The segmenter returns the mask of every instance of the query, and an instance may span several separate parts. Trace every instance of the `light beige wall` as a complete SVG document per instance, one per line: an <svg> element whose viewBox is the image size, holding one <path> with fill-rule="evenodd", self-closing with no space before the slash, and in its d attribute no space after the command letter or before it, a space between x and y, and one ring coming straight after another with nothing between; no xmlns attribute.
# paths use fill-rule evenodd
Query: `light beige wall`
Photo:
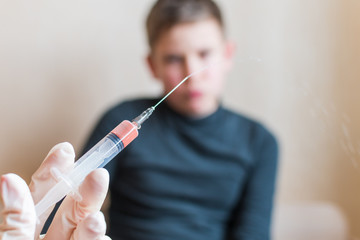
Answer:
<svg viewBox="0 0 360 240"><path fill-rule="evenodd" d="M146 47L143 29L143 20L149 1L139 1L130 4L126 1L42 1L0 0L0 79L1 135L0 139L2 164L1 172L16 171L28 178L31 171L35 170L49 148L58 142L67 141L73 143L76 149L80 149L82 144L91 128L102 112L110 105L125 97L156 90L145 67L144 58Z"/></svg>
<svg viewBox="0 0 360 240"><path fill-rule="evenodd" d="M360 238L360 157L360 111L358 106L360 83L358 79L360 75L360 2L353 0L277 0L273 1L255 0L251 1L223 0L219 3L226 14L230 37L237 43L238 48L234 71L230 74L224 101L228 106L262 120L276 133L281 144L281 156L278 186L278 203L304 201L330 201L339 205L351 223L351 233ZM32 1L10 0L0 0L0 167L0 173L16 172L28 180L51 146L62 141L69 141L79 150L96 120L106 108L124 98L157 93L160 89L148 73L143 60L146 53L143 26L145 14L152 0L120 1Z"/></svg>

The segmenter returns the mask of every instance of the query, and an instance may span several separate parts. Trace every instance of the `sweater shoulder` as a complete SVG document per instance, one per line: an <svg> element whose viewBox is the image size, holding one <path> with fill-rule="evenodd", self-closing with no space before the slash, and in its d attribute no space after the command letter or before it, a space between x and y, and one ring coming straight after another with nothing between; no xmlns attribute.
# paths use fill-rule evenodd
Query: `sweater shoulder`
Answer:
<svg viewBox="0 0 360 240"><path fill-rule="evenodd" d="M260 141L260 142L264 141L268 141L276 143L276 138L272 131L263 123L260 121L241 113L233 112L235 111L225 108L224 107L224 111L227 121L231 127L235 128L234 130L236 133L236 130L241 132L246 133L253 143Z"/></svg>

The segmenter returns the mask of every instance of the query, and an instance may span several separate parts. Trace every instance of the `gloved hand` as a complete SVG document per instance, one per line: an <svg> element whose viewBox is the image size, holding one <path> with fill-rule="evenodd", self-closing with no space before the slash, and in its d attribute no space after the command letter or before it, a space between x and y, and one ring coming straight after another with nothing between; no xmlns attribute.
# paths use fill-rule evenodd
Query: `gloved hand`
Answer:
<svg viewBox="0 0 360 240"><path fill-rule="evenodd" d="M32 177L32 180L28 188L25 181L15 174L7 174L2 176L0 182L0 191L2 202L2 215L3 221L0 227L0 239L5 240L22 239L31 240L35 239L58 240L100 240L111 239L105 236L106 225L103 214L100 212L100 208L105 198L108 187L109 177L107 171L103 169L97 169L88 175L80 186L79 191L83 200L77 201L69 196L66 197L58 210L46 236L38 236L45 222L51 211L50 209L42 215L41 219L37 219L34 206L56 182L50 174L50 168L55 167L61 172L66 172L70 170L74 163L74 151L72 146L68 143L62 143L53 147L39 168Z"/></svg>

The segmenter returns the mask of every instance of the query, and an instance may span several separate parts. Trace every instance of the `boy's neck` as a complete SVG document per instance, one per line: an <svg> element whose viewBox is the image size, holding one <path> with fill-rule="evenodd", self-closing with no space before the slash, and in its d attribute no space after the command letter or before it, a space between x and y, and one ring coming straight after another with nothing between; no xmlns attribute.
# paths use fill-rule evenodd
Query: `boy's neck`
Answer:
<svg viewBox="0 0 360 240"><path fill-rule="evenodd" d="M205 118L213 114L219 109L220 105L220 103L219 102L211 108L197 111L191 111L184 109L179 109L175 106L172 106L172 104L168 102L167 103L167 104L169 107L170 108L177 113L183 116L194 119L200 119Z"/></svg>

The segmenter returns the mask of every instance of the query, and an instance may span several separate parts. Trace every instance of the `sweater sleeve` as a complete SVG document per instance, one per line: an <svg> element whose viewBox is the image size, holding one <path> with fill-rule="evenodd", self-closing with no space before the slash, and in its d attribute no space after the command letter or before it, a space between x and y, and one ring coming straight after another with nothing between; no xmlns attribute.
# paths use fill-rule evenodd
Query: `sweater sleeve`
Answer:
<svg viewBox="0 0 360 240"><path fill-rule="evenodd" d="M239 201L232 214L232 216L227 233L227 240L266 240L270 239L270 230L275 184L277 168L278 148L275 138L265 130L264 136L255 149L255 163L256 163L249 174L243 193L243 197Z"/></svg>

